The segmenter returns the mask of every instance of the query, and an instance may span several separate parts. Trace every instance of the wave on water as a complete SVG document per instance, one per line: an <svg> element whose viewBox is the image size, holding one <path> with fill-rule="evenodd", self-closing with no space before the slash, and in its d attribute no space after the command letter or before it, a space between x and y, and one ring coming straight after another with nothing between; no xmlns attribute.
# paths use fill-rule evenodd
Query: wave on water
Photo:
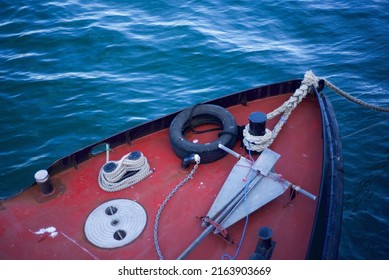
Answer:
<svg viewBox="0 0 389 280"><path fill-rule="evenodd" d="M2 105L0 121L0 197L11 196L21 191L32 182L34 172L47 166L57 159L104 138L138 124L210 99L259 85L303 77L304 73L310 69L356 97L375 105L388 107L389 69L389 35L384 27L389 26L389 7L387 1L219 1L213 0L191 1L170 1L156 0L139 2L114 0L100 1L15 1L5 0L0 3L0 101ZM359 107L332 93L328 93L335 109L341 132L345 161L345 199L343 231L340 249L340 259L388 259L389 243L385 238L389 232L388 189L389 159L388 116Z"/></svg>

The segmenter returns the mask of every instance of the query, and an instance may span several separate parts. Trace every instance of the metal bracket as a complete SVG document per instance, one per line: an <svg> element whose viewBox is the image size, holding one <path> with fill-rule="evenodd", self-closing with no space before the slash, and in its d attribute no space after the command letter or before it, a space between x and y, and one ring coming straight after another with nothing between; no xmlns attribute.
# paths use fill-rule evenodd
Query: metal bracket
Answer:
<svg viewBox="0 0 389 280"><path fill-rule="evenodd" d="M261 154L252 166L253 169L258 171L263 175L267 176L269 172L273 169L274 166L277 161L281 156L277 153L267 148L265 148L262 152Z"/></svg>

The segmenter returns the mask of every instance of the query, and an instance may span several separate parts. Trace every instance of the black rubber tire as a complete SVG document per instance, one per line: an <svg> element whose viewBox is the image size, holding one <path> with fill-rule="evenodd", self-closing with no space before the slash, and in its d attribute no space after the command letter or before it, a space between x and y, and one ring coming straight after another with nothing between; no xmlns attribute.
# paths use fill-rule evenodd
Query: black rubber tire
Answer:
<svg viewBox="0 0 389 280"><path fill-rule="evenodd" d="M171 145L176 155L182 159L188 155L196 153L201 157L201 163L208 163L213 162L225 156L226 152L217 147L219 143L231 149L237 140L237 127L236 122L231 113L224 108L216 105L206 104L203 105L197 105L192 111L192 108L187 109L179 113L173 120L170 126L169 136ZM223 133L219 134L219 138L211 143L201 144L192 143L185 138L185 135L190 129L203 124L216 124L221 126ZM192 128L189 123L191 117L191 120Z"/></svg>

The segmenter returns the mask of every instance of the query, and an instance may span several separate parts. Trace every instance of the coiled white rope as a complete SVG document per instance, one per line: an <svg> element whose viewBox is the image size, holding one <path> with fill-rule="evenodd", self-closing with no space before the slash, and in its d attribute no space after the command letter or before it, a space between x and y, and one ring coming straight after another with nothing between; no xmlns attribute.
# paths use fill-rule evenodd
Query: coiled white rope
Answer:
<svg viewBox="0 0 389 280"><path fill-rule="evenodd" d="M132 152L125 155L118 161L108 161L108 150L107 153L107 161L100 170L98 178L99 186L105 191L109 192L113 192L121 190L131 186L139 182L151 174L154 170L150 170L150 167L146 158L141 152L137 151Z"/></svg>
<svg viewBox="0 0 389 280"><path fill-rule="evenodd" d="M281 130L283 126L286 122L292 112L307 94L311 86L318 86L319 79L314 75L312 71L307 71L304 76L304 78L299 88L295 90L294 94L285 102L281 106L277 108L273 111L267 114L267 119L271 119L283 113L283 114L278 122L272 130L266 129L264 136L254 136L249 133L249 125L246 125L243 131L243 135L244 137L243 142L246 148L251 151L260 152L271 145Z"/></svg>

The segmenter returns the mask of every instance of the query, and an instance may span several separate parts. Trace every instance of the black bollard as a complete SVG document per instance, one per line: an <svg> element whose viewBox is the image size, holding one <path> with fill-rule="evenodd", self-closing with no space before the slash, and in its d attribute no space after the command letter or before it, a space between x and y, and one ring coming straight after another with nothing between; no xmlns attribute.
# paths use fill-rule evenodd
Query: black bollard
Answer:
<svg viewBox="0 0 389 280"><path fill-rule="evenodd" d="M270 260L275 246L275 241L272 240L272 230L270 227L264 226L259 229L258 235L260 239L257 244L254 254L250 256L250 259L255 260Z"/></svg>
<svg viewBox="0 0 389 280"><path fill-rule="evenodd" d="M266 126L267 116L265 113L261 112L254 112L250 114L248 118L249 120L249 133L254 136L263 136L266 132Z"/></svg>

